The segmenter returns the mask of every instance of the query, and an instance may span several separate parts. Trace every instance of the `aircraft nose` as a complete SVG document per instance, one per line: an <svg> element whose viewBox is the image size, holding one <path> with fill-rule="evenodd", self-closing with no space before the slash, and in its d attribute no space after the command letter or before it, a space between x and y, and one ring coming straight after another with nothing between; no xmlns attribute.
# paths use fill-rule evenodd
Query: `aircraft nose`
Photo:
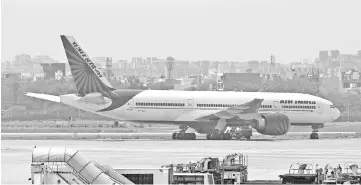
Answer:
<svg viewBox="0 0 361 185"><path fill-rule="evenodd" d="M339 109L335 108L335 114L333 118L333 120L335 120L339 118L340 117L340 113Z"/></svg>

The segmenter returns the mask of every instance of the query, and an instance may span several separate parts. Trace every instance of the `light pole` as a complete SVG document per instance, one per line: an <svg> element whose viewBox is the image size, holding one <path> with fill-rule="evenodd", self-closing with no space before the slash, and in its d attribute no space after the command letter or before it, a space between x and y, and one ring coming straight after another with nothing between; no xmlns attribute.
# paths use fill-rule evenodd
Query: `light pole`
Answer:
<svg viewBox="0 0 361 185"><path fill-rule="evenodd" d="M347 106L347 122L350 123L350 103L348 103Z"/></svg>

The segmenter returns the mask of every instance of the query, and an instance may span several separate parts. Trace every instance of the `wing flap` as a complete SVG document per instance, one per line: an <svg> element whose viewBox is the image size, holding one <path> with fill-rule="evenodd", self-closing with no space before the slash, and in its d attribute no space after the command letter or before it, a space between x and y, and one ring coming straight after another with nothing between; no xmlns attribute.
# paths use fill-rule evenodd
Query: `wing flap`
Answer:
<svg viewBox="0 0 361 185"><path fill-rule="evenodd" d="M50 95L46 94L30 93L29 92L25 94L27 96L41 99L51 101L60 103L60 97L58 96Z"/></svg>

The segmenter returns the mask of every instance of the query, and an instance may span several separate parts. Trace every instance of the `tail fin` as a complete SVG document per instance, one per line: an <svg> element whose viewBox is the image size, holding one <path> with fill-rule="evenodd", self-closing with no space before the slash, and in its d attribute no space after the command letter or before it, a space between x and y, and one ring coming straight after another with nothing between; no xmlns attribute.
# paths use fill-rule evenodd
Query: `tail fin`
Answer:
<svg viewBox="0 0 361 185"><path fill-rule="evenodd" d="M89 57L72 36L61 35L61 39L66 53L67 57L69 63L76 87L80 96L84 96L89 93L95 92L99 92L104 96L110 98L113 93L111 91L115 90L97 68L94 64Z"/></svg>

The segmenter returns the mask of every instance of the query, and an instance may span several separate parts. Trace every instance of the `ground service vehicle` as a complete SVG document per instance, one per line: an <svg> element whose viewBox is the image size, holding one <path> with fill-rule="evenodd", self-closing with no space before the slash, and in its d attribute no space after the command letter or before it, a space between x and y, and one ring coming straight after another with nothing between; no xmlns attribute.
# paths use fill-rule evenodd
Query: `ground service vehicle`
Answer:
<svg viewBox="0 0 361 185"><path fill-rule="evenodd" d="M247 171L248 157L242 154L238 154L229 154L221 161L217 158L207 157L209 158L204 158L199 161L195 162L191 162L187 164L174 164L164 166L173 168L174 172L178 174L187 173L195 173L193 174L202 173L207 173L212 174L212 177L215 184L238 184L245 183L247 180L248 173Z"/></svg>
<svg viewBox="0 0 361 185"><path fill-rule="evenodd" d="M288 173L283 175L279 175L279 176L282 180L282 184L314 184L316 181L317 175L313 169L313 165L312 164L296 163L291 165Z"/></svg>
<svg viewBox="0 0 361 185"><path fill-rule="evenodd" d="M227 184L239 184L247 182L248 172L247 170L248 166L248 157L242 154L238 154L236 153L234 154L230 154L225 157L222 161L219 168L220 168L221 178L222 183Z"/></svg>
<svg viewBox="0 0 361 185"><path fill-rule="evenodd" d="M173 183L171 184L196 184L211 185L215 184L214 179L212 174L208 173L174 173L173 176Z"/></svg>

